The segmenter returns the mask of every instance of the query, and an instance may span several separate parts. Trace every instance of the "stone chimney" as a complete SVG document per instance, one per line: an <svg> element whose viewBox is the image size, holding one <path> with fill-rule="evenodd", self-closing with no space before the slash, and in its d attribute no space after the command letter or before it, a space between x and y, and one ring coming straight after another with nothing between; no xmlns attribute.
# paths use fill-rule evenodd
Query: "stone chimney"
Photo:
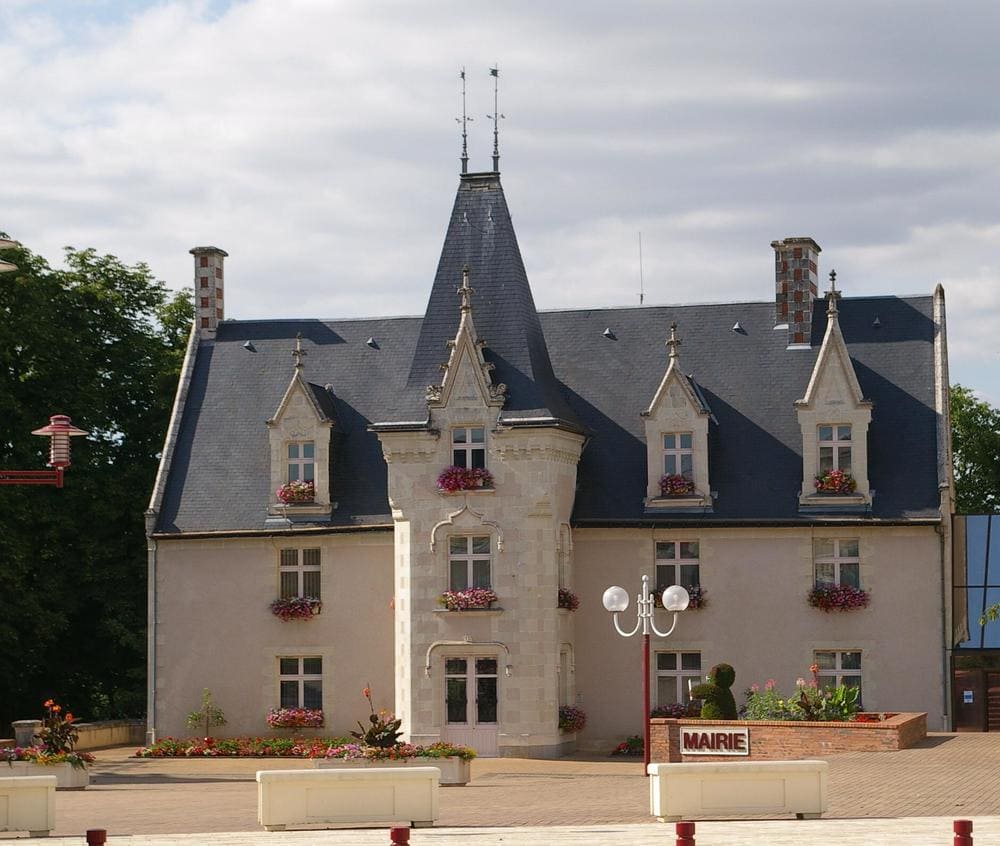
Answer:
<svg viewBox="0 0 1000 846"><path fill-rule="evenodd" d="M818 255L822 248L810 237L790 237L782 240L771 241L771 245L775 252L776 306L775 319L775 329L787 328L788 348L809 348L811 343L811 330L813 305L818 295Z"/></svg>
<svg viewBox="0 0 1000 846"><path fill-rule="evenodd" d="M194 299L196 322L202 335L214 335L218 323L224 319L224 259L228 254L222 249L212 246L194 247L190 252L194 257Z"/></svg>

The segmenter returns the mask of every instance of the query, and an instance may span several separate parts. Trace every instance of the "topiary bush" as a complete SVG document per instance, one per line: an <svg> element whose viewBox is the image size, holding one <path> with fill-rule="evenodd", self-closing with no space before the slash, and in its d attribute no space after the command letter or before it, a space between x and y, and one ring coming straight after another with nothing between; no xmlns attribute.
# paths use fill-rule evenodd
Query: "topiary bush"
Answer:
<svg viewBox="0 0 1000 846"><path fill-rule="evenodd" d="M702 700L701 718L715 720L738 720L738 715L735 700L732 693L731 688L735 680L735 669L730 665L723 662L711 668L707 682L694 687L691 693L692 697Z"/></svg>

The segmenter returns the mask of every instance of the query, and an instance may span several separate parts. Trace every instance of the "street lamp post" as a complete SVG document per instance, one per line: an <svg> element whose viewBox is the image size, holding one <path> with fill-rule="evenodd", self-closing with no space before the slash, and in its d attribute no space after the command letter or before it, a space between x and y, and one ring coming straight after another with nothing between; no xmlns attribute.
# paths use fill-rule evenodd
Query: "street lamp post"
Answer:
<svg viewBox="0 0 1000 846"><path fill-rule="evenodd" d="M74 436L82 436L89 433L72 426L70 417L64 415L51 415L49 425L33 431L31 434L50 437L50 451L48 465L52 470L0 470L0 485L53 485L59 488L63 488L63 475L65 468L70 467L70 438Z"/></svg>
<svg viewBox="0 0 1000 846"><path fill-rule="evenodd" d="M630 637L642 630L643 640L643 675L642 679L643 703L643 728L644 774L648 774L648 766L650 762L650 632L664 639L672 634L677 624L679 613L688 607L690 599L687 589L676 584L664 589L661 600L664 608L673 613L672 625L665 633L657 629L653 619L655 600L649 588L649 576L644 574L642 578L642 589L637 598L638 618L636 625L631 631L624 631L619 624L619 614L629 607L629 595L623 587L611 586L604 592L602 601L605 609L613 614L613 622L618 634L624 637Z"/></svg>

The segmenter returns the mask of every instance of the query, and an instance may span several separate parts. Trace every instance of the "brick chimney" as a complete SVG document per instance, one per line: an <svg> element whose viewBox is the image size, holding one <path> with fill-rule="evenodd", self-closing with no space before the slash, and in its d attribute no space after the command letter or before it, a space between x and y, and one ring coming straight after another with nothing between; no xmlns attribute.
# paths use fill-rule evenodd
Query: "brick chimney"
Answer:
<svg viewBox="0 0 1000 846"><path fill-rule="evenodd" d="M818 295L818 255L822 248L810 237L790 237L782 240L771 241L771 245L775 252L776 306L775 319L775 328L787 328L788 348L810 348L813 304Z"/></svg>
<svg viewBox="0 0 1000 846"><path fill-rule="evenodd" d="M228 254L222 249L212 246L194 247L190 252L194 257L194 298L196 321L202 335L214 335L218 323L224 319L224 259Z"/></svg>

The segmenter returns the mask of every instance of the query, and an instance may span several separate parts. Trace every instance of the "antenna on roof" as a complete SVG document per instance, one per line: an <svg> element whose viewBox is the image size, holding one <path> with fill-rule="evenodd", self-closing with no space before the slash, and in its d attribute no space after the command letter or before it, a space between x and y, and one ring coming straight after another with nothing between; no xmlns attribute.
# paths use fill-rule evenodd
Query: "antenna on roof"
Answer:
<svg viewBox="0 0 1000 846"><path fill-rule="evenodd" d="M642 238L641 231L639 231L638 236L639 269L640 277L640 285L639 300L641 306L644 301L644 287L643 268L642 245Z"/></svg>
<svg viewBox="0 0 1000 846"><path fill-rule="evenodd" d="M494 114L486 116L494 121L493 172L499 172L498 122L499 119L505 118L505 116L499 112L498 87L498 78L499 76L498 63L489 69L490 74L494 79Z"/></svg>
<svg viewBox="0 0 1000 846"><path fill-rule="evenodd" d="M455 120L462 124L462 140L461 173L466 175L468 166L467 139L467 122L475 120L467 116L466 109L466 76L465 67L463 66L460 72L460 77L462 81L462 117Z"/></svg>

